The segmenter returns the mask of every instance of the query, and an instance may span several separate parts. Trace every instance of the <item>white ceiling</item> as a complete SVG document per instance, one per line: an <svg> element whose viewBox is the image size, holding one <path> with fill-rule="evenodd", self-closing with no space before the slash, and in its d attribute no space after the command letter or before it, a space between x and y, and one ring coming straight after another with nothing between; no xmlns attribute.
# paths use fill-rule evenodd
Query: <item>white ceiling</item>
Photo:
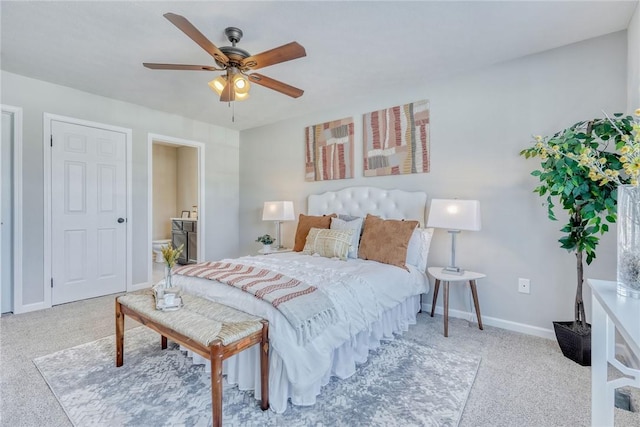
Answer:
<svg viewBox="0 0 640 427"><path fill-rule="evenodd" d="M512 1L312 2L237 1L111 2L93 1L71 2L17 2L2 0L0 4L1 22L1 50L0 65L3 70L239 130L246 129L329 108L334 104L371 98L372 88L382 85L388 90L474 69L598 36L626 29L638 1ZM166 11L183 15L217 46L229 45L223 33L227 26L238 26L245 34L238 46L255 54L295 40L306 48L307 57L261 69L260 73L305 90L303 97L294 99L257 85L252 86L250 100L235 103L235 123L231 123L231 110L226 103L221 103L206 84L219 73L200 71L165 71L144 69L141 62L157 62L214 65L209 55L162 16Z"/></svg>

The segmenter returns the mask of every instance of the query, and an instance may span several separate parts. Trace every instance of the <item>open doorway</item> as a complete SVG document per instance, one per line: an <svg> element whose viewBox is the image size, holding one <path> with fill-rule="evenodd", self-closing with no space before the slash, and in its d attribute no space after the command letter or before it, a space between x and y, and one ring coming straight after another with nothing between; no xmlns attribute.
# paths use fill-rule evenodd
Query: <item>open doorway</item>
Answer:
<svg viewBox="0 0 640 427"><path fill-rule="evenodd" d="M164 277L164 266L159 250L162 246L172 243L175 247L184 242L184 249L179 263L198 262L204 259L204 231L205 227L204 184L204 143L159 135L149 134L148 143L149 185L148 222L149 226L148 235L148 282L152 285Z"/></svg>

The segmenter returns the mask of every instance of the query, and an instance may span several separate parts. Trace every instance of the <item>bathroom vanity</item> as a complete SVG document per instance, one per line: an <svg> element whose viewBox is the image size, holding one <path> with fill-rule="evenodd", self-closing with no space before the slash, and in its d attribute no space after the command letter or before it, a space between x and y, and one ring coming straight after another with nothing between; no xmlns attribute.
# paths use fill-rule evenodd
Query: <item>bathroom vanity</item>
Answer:
<svg viewBox="0 0 640 427"><path fill-rule="evenodd" d="M181 245L185 246L176 263L182 264L197 263L197 219L181 218L171 218L172 228L172 245L177 248Z"/></svg>

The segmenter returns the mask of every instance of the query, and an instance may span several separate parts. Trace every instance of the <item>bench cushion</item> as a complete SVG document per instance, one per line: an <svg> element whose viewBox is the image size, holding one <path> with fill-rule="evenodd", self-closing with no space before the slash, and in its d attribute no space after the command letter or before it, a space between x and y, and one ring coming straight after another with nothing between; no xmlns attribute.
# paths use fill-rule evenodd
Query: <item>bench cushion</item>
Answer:
<svg viewBox="0 0 640 427"><path fill-rule="evenodd" d="M205 346L209 346L214 340L220 340L225 346L250 335L262 329L261 319L230 307L199 297L187 294L181 294L184 306L177 311L162 311L156 309L153 295L149 292L142 293L131 293L118 297L118 301L123 305L147 317L160 325L171 329Z"/></svg>

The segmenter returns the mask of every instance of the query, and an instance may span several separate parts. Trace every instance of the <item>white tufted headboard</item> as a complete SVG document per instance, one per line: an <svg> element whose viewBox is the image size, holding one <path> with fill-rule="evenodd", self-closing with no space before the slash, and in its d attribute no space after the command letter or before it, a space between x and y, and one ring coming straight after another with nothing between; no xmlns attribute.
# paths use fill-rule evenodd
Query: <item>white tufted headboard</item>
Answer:
<svg viewBox="0 0 640 427"><path fill-rule="evenodd" d="M350 187L337 191L331 191L317 195L309 195L308 200L308 215L319 215L335 213L364 217L367 213L387 219L399 219L418 220L423 227L424 225L427 196L425 192L409 192L401 190L388 190L371 187Z"/></svg>

